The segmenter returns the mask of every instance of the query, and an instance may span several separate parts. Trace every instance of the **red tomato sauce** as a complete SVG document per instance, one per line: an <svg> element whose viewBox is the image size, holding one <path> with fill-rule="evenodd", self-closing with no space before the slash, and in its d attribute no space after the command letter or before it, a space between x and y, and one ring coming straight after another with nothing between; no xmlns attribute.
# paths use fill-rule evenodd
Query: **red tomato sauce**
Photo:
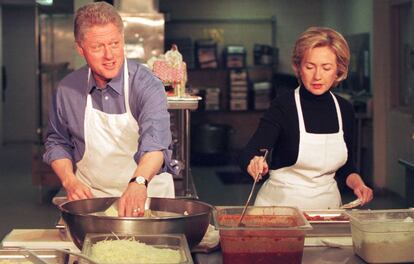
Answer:
<svg viewBox="0 0 414 264"><path fill-rule="evenodd" d="M299 251L297 252L260 252L256 253L252 252L246 253L234 253L236 252L229 253L223 252L223 263L226 264L233 264L231 263L238 264L270 264L274 263L295 264L300 264L302 260L303 251Z"/></svg>

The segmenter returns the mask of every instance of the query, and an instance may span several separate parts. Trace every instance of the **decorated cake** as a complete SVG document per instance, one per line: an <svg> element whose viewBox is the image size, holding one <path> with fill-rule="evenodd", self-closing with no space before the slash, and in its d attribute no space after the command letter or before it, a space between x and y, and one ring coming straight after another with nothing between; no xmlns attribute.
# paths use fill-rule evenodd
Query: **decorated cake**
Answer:
<svg viewBox="0 0 414 264"><path fill-rule="evenodd" d="M183 96L185 93L185 85L187 80L186 65L176 45L172 45L172 48L162 55L158 57L154 57L150 59L147 63L149 67L158 78L163 82L164 86L171 86L174 90L167 95L179 96Z"/></svg>

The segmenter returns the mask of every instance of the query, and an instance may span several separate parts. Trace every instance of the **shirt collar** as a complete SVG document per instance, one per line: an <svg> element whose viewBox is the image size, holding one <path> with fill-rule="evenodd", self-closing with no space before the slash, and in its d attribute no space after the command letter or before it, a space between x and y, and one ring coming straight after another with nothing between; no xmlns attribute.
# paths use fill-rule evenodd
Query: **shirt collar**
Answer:
<svg viewBox="0 0 414 264"><path fill-rule="evenodd" d="M124 94L123 87L123 79L124 65L122 65L120 70L116 77L114 77L111 81L107 83L107 88L110 88L116 92L117 94L122 95ZM93 90L97 88L97 86L95 80L92 76L92 73L91 76L87 89L88 89L88 93L92 93Z"/></svg>

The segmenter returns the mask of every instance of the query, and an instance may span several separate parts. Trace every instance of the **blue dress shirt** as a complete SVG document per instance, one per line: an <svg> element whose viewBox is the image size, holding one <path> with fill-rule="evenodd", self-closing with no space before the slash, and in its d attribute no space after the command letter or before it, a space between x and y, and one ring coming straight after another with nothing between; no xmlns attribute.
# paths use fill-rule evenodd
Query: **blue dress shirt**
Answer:
<svg viewBox="0 0 414 264"><path fill-rule="evenodd" d="M109 114L121 114L126 112L123 85L123 65L117 76L110 81L104 89L97 88L93 78L87 83L88 66L84 66L65 77L59 84L50 109L49 118L49 124L45 142L46 150L42 159L49 164L55 160L65 158L71 159L75 163L81 160L85 152L84 119L87 96L90 92L94 108ZM164 88L161 81L146 67L132 60L128 60L129 88L130 93L129 103L132 114L138 123L140 136L137 151L134 156L137 163L141 156L147 152L154 151L164 151L164 165L161 172L166 172L171 160L171 151L169 147L171 143L170 118L167 108L167 100Z"/></svg>

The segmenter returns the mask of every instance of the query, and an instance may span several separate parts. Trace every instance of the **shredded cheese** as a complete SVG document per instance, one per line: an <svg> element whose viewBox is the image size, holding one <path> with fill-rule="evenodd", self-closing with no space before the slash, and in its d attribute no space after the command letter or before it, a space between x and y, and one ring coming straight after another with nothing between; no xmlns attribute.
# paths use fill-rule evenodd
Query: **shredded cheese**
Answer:
<svg viewBox="0 0 414 264"><path fill-rule="evenodd" d="M115 263L124 264L151 263L181 263L182 258L179 250L164 248L159 248L131 239L125 239L121 240L106 240L100 241L93 245L91 249L90 258L101 264L111 264Z"/></svg>
<svg viewBox="0 0 414 264"><path fill-rule="evenodd" d="M144 211L144 213L143 217L145 218L164 217L172 217L179 216L188 215L188 212L186 211L182 214L172 212L162 211L157 211L148 209ZM90 213L94 215L105 216L114 217L118 217L118 212L115 206L112 205L104 211L102 212L92 213Z"/></svg>
<svg viewBox="0 0 414 264"><path fill-rule="evenodd" d="M414 222L414 219L411 217L410 216L406 217L403 221L404 222L410 223Z"/></svg>

